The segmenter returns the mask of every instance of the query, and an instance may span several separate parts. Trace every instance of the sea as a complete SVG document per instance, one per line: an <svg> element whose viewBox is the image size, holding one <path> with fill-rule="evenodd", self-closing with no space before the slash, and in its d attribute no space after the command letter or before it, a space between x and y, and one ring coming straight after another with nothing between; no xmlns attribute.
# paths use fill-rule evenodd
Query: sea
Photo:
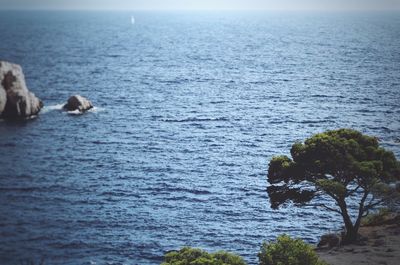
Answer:
<svg viewBox="0 0 400 265"><path fill-rule="evenodd" d="M315 207L300 208L292 205L276 210L271 209L267 191L267 173L269 160L275 155L289 155L291 144L326 130L341 128L352 128L379 138L380 144L400 156L400 14L395 12L358 12L186 11L0 11L0 59L22 65L28 88L46 104L36 119L19 122L0 121L0 264L8 265L33 263L73 265L132 264L145 265L160 264L166 252L190 246L212 251L224 250L239 254L251 265L258 264L257 254L263 241L269 241L285 233L314 244L322 234L342 228L341 216ZM62 105L75 93L88 98L96 107L83 115L61 111Z"/></svg>

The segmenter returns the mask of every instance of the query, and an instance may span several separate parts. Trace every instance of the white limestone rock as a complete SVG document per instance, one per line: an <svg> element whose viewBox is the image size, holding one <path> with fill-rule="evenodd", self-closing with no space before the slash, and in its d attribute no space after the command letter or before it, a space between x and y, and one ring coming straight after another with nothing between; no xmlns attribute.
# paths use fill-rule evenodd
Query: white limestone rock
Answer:
<svg viewBox="0 0 400 265"><path fill-rule="evenodd" d="M43 102L32 93L28 89L25 82L25 78L22 69L19 65L3 61L0 61L0 117L5 119L12 120L30 118L37 115L43 107Z"/></svg>

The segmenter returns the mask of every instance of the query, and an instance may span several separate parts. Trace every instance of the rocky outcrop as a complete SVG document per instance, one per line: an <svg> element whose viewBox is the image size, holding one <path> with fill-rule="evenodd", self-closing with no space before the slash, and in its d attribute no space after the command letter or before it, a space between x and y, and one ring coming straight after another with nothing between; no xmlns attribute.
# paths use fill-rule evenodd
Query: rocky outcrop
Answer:
<svg viewBox="0 0 400 265"><path fill-rule="evenodd" d="M341 239L340 238L338 235L334 234L324 234L326 235L322 235L320 240L317 246L318 248L325 247L331 248L336 247L338 247L340 244Z"/></svg>
<svg viewBox="0 0 400 265"><path fill-rule="evenodd" d="M7 62L0 61L0 118L11 120L29 118L38 114L43 106L42 101L35 96L32 92L30 92L26 86L24 75L21 66Z"/></svg>
<svg viewBox="0 0 400 265"><path fill-rule="evenodd" d="M65 104L63 108L68 111L74 111L78 110L80 112L84 112L92 108L93 108L93 106L91 102L87 99L79 95L74 95L69 98L67 103Z"/></svg>

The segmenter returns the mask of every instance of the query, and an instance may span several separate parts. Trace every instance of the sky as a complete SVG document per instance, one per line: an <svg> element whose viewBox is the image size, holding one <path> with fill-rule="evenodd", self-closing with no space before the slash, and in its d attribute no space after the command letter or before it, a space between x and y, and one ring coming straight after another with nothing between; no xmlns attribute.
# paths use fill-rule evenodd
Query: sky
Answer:
<svg viewBox="0 0 400 265"><path fill-rule="evenodd" d="M311 9L400 9L400 0L0 0L0 9L85 9L128 10L177 10L181 9L202 10L251 10L253 9L262 10Z"/></svg>

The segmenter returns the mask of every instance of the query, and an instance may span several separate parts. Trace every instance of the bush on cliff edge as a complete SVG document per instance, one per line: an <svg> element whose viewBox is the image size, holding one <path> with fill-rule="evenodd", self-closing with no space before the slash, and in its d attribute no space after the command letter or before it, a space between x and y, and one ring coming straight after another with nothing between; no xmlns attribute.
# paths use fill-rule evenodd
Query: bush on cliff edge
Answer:
<svg viewBox="0 0 400 265"><path fill-rule="evenodd" d="M276 242L268 243L264 242L258 255L260 265L326 265L326 263L320 260L315 252L312 247L300 239L293 239L286 235L282 235L277 238Z"/></svg>
<svg viewBox="0 0 400 265"><path fill-rule="evenodd" d="M200 249L187 247L185 247L178 251L173 251L166 254L164 258L164 262L160 265L223 265L247 265L244 261L240 256L223 251L221 251L214 253L209 253Z"/></svg>

